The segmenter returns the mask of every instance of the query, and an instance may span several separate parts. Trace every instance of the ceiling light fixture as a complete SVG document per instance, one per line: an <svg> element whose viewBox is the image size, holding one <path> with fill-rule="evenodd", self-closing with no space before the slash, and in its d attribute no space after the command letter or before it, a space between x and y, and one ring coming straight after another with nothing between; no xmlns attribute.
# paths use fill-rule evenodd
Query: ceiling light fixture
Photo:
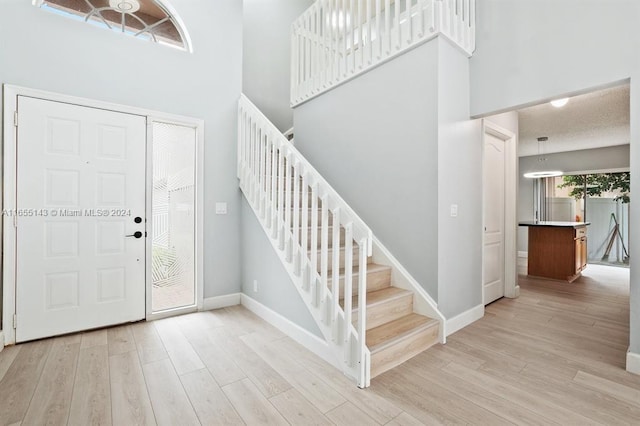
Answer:
<svg viewBox="0 0 640 426"><path fill-rule="evenodd" d="M120 12L125 13L129 13L131 14L137 12L141 6L139 0L109 0L109 6L114 9Z"/></svg>
<svg viewBox="0 0 640 426"><path fill-rule="evenodd" d="M562 98L560 99L553 100L549 103L551 103L551 105L557 108L560 108L564 106L568 103L569 99L570 98Z"/></svg>
<svg viewBox="0 0 640 426"><path fill-rule="evenodd" d="M541 178L561 176L563 175L563 171L553 170L554 171L545 170L543 166L546 164L547 158L543 155L544 151L543 147L543 143L548 141L549 137L537 137L538 145L538 162L539 166L538 168L543 170L528 172L523 174L523 177L535 179L536 178Z"/></svg>

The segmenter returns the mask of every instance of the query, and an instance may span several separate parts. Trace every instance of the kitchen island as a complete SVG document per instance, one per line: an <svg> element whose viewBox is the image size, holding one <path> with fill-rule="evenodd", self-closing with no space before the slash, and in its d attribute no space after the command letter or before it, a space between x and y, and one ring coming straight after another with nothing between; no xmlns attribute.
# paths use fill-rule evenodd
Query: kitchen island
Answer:
<svg viewBox="0 0 640 426"><path fill-rule="evenodd" d="M578 278L587 265L587 245L586 226L590 224L589 222L528 221L519 223L519 225L528 227L528 275L572 282Z"/></svg>

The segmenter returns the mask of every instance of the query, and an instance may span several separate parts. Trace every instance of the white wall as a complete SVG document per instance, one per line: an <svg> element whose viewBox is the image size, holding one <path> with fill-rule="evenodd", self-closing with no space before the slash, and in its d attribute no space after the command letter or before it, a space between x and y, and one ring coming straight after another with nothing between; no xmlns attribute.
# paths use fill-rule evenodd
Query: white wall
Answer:
<svg viewBox="0 0 640 426"><path fill-rule="evenodd" d="M469 120L469 60L445 39L439 37L434 43L438 44L438 251L438 307L445 316L449 319L482 303L482 137L480 120ZM453 203L458 206L458 217L450 217L450 207Z"/></svg>
<svg viewBox="0 0 640 426"><path fill-rule="evenodd" d="M205 298L240 291L239 238L240 199L235 171L235 139L237 100L241 91L242 61L242 2L235 0L170 0L185 23L193 41L194 54L143 41L38 9L25 0L3 0L0 16L0 82L200 118L205 120L205 220L204 225L205 255ZM229 202L229 215L216 217L213 213L216 200Z"/></svg>
<svg viewBox="0 0 640 426"><path fill-rule="evenodd" d="M310 332L324 340L321 332L296 289L276 252L273 248L248 202L243 197L241 205L241 218L242 228L241 237L242 243L241 256L242 274L242 292ZM258 292L254 291L254 279L258 285Z"/></svg>
<svg viewBox="0 0 640 426"><path fill-rule="evenodd" d="M640 27L637 23L640 12L640 2L629 0L608 1L604 0L539 0L534 2L526 0L484 0L477 3L477 49L471 61L471 113L477 117L519 106L534 104L566 94L582 93L594 88L631 78L631 147L630 156L632 187L640 186L640 128L637 113L640 109L640 89L636 79L640 77L640 62L637 54L640 50ZM630 347L632 352L640 353L640 271L631 267L631 290ZM640 247L640 226L631 225L630 247ZM630 217L640 217L632 202Z"/></svg>
<svg viewBox="0 0 640 426"><path fill-rule="evenodd" d="M309 7L313 4L315 0L244 0L243 59L243 91L282 132L286 131L293 126L293 111L290 106L290 34L291 24Z"/></svg>
<svg viewBox="0 0 640 426"><path fill-rule="evenodd" d="M437 76L438 42L429 42L295 108L296 146L373 231L382 242L436 301L438 297L438 144L437 121L438 95Z"/></svg>

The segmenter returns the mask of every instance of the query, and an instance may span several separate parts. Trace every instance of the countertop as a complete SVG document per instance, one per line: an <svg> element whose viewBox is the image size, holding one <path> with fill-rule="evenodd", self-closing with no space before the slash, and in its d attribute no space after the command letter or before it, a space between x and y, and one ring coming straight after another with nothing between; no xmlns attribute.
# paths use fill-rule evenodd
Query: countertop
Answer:
<svg viewBox="0 0 640 426"><path fill-rule="evenodd" d="M572 222L550 221L524 221L519 223L519 226L531 226L554 227L564 227L577 228L586 226L591 224L588 222Z"/></svg>

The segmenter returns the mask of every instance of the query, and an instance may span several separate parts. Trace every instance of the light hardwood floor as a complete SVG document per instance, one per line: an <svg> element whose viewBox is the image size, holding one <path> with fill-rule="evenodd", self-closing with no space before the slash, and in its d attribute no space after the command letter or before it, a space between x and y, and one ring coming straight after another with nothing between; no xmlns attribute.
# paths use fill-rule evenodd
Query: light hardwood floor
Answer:
<svg viewBox="0 0 640 426"><path fill-rule="evenodd" d="M140 323L17 345L0 352L0 424L44 425L118 425L151 424L170 425L213 424L377 425L462 424L500 425L505 424L640 424L640 377L623 371L628 340L628 270L589 266L583 277L571 284L520 277L521 295L517 300L502 299L488 306L483 319L449 337L447 345L437 345L399 367L378 376L367 391L358 389L336 370L242 307L234 307L147 323Z"/></svg>

